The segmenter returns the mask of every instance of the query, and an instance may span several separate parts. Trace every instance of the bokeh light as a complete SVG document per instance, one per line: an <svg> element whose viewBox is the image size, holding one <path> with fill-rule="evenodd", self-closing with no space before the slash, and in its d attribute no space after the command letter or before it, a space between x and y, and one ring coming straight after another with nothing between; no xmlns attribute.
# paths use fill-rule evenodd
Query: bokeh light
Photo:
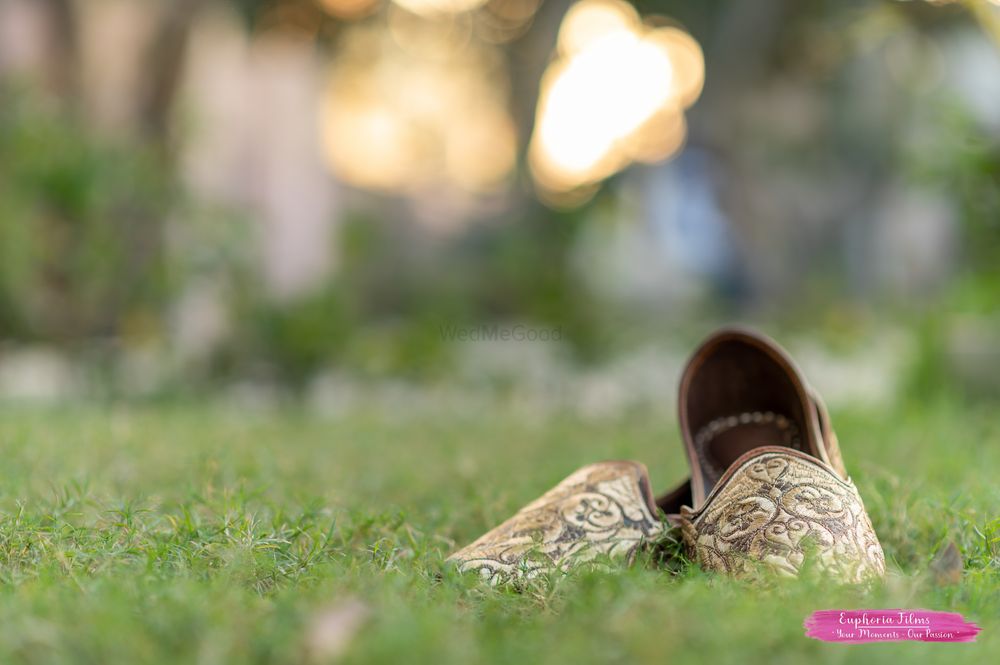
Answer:
<svg viewBox="0 0 1000 665"><path fill-rule="evenodd" d="M504 185L514 167L517 135L507 108L509 91L500 57L489 48L470 43L466 37L444 26L397 21L386 30L373 26L356 26L350 29L335 60L326 91L321 120L324 151L329 165L343 181L356 186L384 191L412 193L445 187L476 194L493 192Z"/></svg>
<svg viewBox="0 0 1000 665"><path fill-rule="evenodd" d="M529 162L540 193L549 201L573 205L582 201L581 192L591 191L594 184L636 161L653 162L668 158L682 147L687 131L683 111L699 98L704 78L704 61L700 47L692 37L676 27L656 27L642 21L632 5L618 0L581 0L565 16L558 37L557 56L542 79L534 133L529 150Z"/></svg>
<svg viewBox="0 0 1000 665"><path fill-rule="evenodd" d="M502 44L510 42L522 36L530 27L539 8L541 0L488 0L481 10L473 14L477 36L487 42L495 44Z"/></svg>
<svg viewBox="0 0 1000 665"><path fill-rule="evenodd" d="M398 6L421 16L431 16L467 12L478 8L485 4L486 0L392 0Z"/></svg>
<svg viewBox="0 0 1000 665"><path fill-rule="evenodd" d="M618 31L633 32L640 21L640 17L632 5L620 0L587 0L576 4L567 11L558 33L558 49L562 55L573 55L584 50L591 44L603 37Z"/></svg>
<svg viewBox="0 0 1000 665"><path fill-rule="evenodd" d="M319 4L326 12L332 16L343 19L354 19L362 17L372 12L381 2L381 0L319 0Z"/></svg>

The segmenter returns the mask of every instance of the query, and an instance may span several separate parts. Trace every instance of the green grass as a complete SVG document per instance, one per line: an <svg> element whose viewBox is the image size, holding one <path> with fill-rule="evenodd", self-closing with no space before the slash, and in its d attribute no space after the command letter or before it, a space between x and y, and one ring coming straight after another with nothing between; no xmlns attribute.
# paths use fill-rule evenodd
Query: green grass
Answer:
<svg viewBox="0 0 1000 665"><path fill-rule="evenodd" d="M214 407L0 409L0 663L311 663L306 635L316 616L352 597L369 606L370 618L351 640L342 660L361 663L590 662L712 663L996 662L1000 654L1000 423L991 408L943 403L913 406L890 413L834 413L846 461L865 499L893 571L886 582L869 590L798 581L769 585L739 583L704 574L689 565L672 574L644 559L629 570L581 573L534 584L522 592L486 588L441 566L451 548L470 541L585 463L606 458L633 458L647 462L658 490L686 474L674 424L668 415L639 413L614 422L585 422L568 416L539 418L499 406L495 411L397 416L362 413L331 421L297 412L259 413ZM911 643L852 646L823 644L803 637L802 621L812 610L835 607L904 607L959 611L983 627L977 643L930 645ZM926 571L935 551L950 539L959 545L966 561L962 583L937 587Z"/></svg>

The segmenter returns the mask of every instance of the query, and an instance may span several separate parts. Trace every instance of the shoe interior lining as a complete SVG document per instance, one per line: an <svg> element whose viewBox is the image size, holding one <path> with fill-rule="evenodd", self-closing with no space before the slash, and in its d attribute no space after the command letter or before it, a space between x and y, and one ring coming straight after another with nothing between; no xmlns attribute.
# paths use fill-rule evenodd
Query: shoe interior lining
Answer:
<svg viewBox="0 0 1000 665"><path fill-rule="evenodd" d="M696 367L688 385L686 409L687 424L694 437L694 451L698 459L694 472L700 474L705 495L709 493L732 462L748 451L761 446L783 446L805 450L806 420L799 391L786 368L767 352L742 339L720 341Z"/></svg>
<svg viewBox="0 0 1000 665"><path fill-rule="evenodd" d="M707 486L713 487L733 462L745 453L760 446L777 445L802 450L802 442L798 426L786 416L769 411L765 412L755 411L716 418L695 434L695 448Z"/></svg>

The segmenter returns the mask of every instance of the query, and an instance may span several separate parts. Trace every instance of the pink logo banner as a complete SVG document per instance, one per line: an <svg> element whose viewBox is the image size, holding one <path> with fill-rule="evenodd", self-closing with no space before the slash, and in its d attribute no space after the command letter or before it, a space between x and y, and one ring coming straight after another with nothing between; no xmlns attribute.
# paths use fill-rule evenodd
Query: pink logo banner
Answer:
<svg viewBox="0 0 1000 665"><path fill-rule="evenodd" d="M981 629L976 624L968 622L959 614L918 609L865 609L861 610L822 610L814 612L805 622L806 636L823 641L852 644L905 641L938 642L973 642Z"/></svg>

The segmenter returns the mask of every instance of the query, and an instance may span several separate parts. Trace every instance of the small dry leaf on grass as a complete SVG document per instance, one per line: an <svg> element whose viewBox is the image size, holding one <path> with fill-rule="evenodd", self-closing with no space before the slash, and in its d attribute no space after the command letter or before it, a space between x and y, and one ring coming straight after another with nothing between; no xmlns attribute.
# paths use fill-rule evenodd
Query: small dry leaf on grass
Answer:
<svg viewBox="0 0 1000 665"><path fill-rule="evenodd" d="M950 585L957 584L961 581L964 568L963 556L954 541L949 541L946 545L939 549L930 565L936 585Z"/></svg>
<svg viewBox="0 0 1000 665"><path fill-rule="evenodd" d="M361 600L355 597L350 597L341 600L320 610L311 621L306 633L305 648L309 662L318 663L329 662L343 655L356 635L372 615L371 608Z"/></svg>

